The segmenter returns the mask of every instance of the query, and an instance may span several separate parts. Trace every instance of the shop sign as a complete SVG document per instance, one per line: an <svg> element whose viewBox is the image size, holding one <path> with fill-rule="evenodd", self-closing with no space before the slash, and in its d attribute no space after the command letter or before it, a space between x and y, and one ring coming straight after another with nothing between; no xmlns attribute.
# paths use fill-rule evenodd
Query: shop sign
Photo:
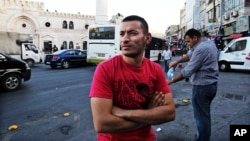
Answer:
<svg viewBox="0 0 250 141"><path fill-rule="evenodd" d="M242 37L242 34L232 34L231 33L230 38L234 39Z"/></svg>
<svg viewBox="0 0 250 141"><path fill-rule="evenodd" d="M236 22L236 32L238 33L246 31L249 31L249 16L248 15L245 15L237 17Z"/></svg>
<svg viewBox="0 0 250 141"><path fill-rule="evenodd" d="M233 26L229 25L231 26L228 26L224 27L224 35L229 35L234 33Z"/></svg>

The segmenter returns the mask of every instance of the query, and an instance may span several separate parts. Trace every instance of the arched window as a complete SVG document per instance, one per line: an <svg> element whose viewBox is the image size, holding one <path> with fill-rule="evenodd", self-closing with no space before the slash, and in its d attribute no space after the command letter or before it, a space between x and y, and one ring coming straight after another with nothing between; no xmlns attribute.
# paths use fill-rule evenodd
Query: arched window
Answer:
<svg viewBox="0 0 250 141"><path fill-rule="evenodd" d="M84 41L83 44L83 50L87 50L87 41Z"/></svg>
<svg viewBox="0 0 250 141"><path fill-rule="evenodd" d="M69 44L69 49L73 49L74 48L73 41L70 41Z"/></svg>
<svg viewBox="0 0 250 141"><path fill-rule="evenodd" d="M63 29L67 29L67 21L63 21Z"/></svg>
<svg viewBox="0 0 250 141"><path fill-rule="evenodd" d="M73 21L70 21L69 24L69 29L74 29L74 25Z"/></svg>
<svg viewBox="0 0 250 141"><path fill-rule="evenodd" d="M61 47L61 50L66 49L67 49L67 42L65 41L63 41L63 43Z"/></svg>

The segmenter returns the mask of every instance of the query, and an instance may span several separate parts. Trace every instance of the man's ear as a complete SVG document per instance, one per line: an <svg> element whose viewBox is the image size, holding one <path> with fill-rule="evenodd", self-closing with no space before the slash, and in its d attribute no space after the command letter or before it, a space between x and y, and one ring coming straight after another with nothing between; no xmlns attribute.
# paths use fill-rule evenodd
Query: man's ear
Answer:
<svg viewBox="0 0 250 141"><path fill-rule="evenodd" d="M197 41L199 39L197 38L199 37L195 36L194 35L193 40Z"/></svg>
<svg viewBox="0 0 250 141"><path fill-rule="evenodd" d="M147 33L146 38L146 43L149 44L151 42L152 38L152 37L151 33Z"/></svg>

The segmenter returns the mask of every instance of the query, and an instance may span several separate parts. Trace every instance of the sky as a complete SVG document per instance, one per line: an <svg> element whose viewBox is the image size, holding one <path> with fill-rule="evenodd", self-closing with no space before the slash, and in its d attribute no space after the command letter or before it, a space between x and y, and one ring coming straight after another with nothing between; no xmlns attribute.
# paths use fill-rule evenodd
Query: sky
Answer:
<svg viewBox="0 0 250 141"><path fill-rule="evenodd" d="M184 8L184 4L186 0L108 0L108 20L110 20L113 15L121 14L125 17L129 15L138 15L144 18L148 22L150 31L152 32L165 33L167 27L171 25L175 25L180 23L179 14L180 16L180 9ZM48 9L49 11L53 11L69 13L76 13L80 12L81 14L88 15L96 15L96 0L30 0L33 1L37 1L44 2L44 10Z"/></svg>

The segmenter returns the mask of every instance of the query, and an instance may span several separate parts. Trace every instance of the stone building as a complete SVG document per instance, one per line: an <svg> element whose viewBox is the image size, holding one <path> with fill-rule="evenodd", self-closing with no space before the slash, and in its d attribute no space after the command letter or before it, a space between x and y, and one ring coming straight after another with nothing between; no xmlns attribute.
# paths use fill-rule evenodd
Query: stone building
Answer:
<svg viewBox="0 0 250 141"><path fill-rule="evenodd" d="M179 30L179 25L170 25L167 29L165 33L166 35L166 40L167 44L171 44L172 42L176 42L179 38L178 34Z"/></svg>
<svg viewBox="0 0 250 141"><path fill-rule="evenodd" d="M55 45L60 49L58 50L68 48L86 49L87 36L87 29L89 24L94 24L96 20L94 15L85 15L78 13L74 14L70 13L63 13L56 11L49 11L44 9L44 3L26 0L0 0L0 20L1 18L0 27L0 31L7 32L15 32L29 34L31 40L38 48L43 54L50 53L52 47Z"/></svg>

